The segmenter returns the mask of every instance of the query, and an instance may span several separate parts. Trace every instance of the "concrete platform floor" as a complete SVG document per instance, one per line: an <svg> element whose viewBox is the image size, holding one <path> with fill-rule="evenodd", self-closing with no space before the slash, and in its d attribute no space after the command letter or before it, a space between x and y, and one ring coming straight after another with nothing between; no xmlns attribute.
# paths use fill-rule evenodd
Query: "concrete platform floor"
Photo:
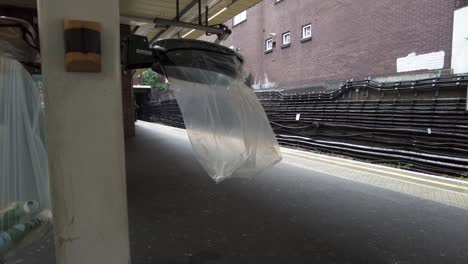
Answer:
<svg viewBox="0 0 468 264"><path fill-rule="evenodd" d="M172 131L137 125L137 136L127 142L128 197L133 263L230 263L234 264L245 263L440 263L468 263L468 211L417 198L400 193L308 170L285 162L280 164L251 180L235 179L216 184L207 176L195 160L187 137Z"/></svg>
<svg viewBox="0 0 468 264"><path fill-rule="evenodd" d="M371 263L468 263L468 211L401 193L311 170L285 161L272 168L253 179L234 179L215 184L204 172L194 158L187 136L167 129L149 128L141 123L137 125L137 136L126 142L129 217L132 258L132 264L154 263L171 264L246 264ZM53 253L50 246L31 255L26 254L19 263L53 263Z"/></svg>

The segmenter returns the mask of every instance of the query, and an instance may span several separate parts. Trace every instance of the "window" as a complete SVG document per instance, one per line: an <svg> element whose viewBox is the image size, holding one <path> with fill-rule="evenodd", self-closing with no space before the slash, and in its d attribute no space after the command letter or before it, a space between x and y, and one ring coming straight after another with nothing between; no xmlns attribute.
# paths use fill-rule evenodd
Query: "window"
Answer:
<svg viewBox="0 0 468 264"><path fill-rule="evenodd" d="M282 46L286 46L290 45L291 41L290 32L285 32L287 33L283 33L282 36Z"/></svg>
<svg viewBox="0 0 468 264"><path fill-rule="evenodd" d="M311 38L312 36L311 24L309 24L302 27L302 38L303 40L307 40Z"/></svg>
<svg viewBox="0 0 468 264"><path fill-rule="evenodd" d="M239 24L244 21L246 21L247 17L247 12L246 10L242 12L237 15L233 18L233 26L235 26Z"/></svg>
<svg viewBox="0 0 468 264"><path fill-rule="evenodd" d="M271 37L269 40L268 38L265 42L265 50L266 52L271 51L272 51L273 47L273 40Z"/></svg>

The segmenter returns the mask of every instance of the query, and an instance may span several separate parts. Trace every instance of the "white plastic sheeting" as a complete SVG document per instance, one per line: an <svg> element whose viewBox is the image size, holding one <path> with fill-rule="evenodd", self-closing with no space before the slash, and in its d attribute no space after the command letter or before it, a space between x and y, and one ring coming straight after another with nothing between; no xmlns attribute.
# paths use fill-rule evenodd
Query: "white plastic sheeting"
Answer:
<svg viewBox="0 0 468 264"><path fill-rule="evenodd" d="M38 233L44 231L48 225L51 215L50 210L51 206L49 189L47 153L45 139L43 112L39 92L35 87L31 76L19 62L5 57L0 57L0 259L5 255L11 253L19 246L39 237Z"/></svg>
<svg viewBox="0 0 468 264"><path fill-rule="evenodd" d="M253 91L243 84L243 78L233 78L217 72L188 67L174 67L175 69L167 68L170 84L175 93L187 130L194 151L199 162L213 179L218 182L230 177L250 177L281 160L279 146L262 106ZM197 76L204 82L191 82L171 77L171 73L177 71L184 76Z"/></svg>

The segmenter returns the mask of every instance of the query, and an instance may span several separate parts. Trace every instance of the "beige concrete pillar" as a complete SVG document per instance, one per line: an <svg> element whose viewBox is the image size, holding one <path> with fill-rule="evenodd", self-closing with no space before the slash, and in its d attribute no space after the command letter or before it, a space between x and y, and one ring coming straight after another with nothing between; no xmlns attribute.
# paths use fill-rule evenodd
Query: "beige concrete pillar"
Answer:
<svg viewBox="0 0 468 264"><path fill-rule="evenodd" d="M120 64L119 21L119 0L38 0L39 26L41 45L42 67L44 81L50 173L55 227L57 264L90 264L99 263L126 264L130 262L129 249L124 152ZM101 23L102 73L66 73L64 63L64 45L63 22L64 18L95 21Z"/></svg>

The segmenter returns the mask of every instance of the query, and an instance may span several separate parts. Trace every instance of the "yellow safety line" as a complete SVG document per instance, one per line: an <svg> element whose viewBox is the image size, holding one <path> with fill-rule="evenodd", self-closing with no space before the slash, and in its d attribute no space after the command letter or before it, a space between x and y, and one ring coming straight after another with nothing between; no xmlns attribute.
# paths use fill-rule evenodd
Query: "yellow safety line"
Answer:
<svg viewBox="0 0 468 264"><path fill-rule="evenodd" d="M353 164L342 162L337 161L330 159L325 159L316 157L309 155L282 150L282 151L287 153L291 155L296 155L307 158L324 161L351 167L367 170L395 176L403 178L411 179L415 180L434 184L439 185L441 185L453 188L465 190L468 190L468 187L463 186L459 185L432 180L406 175L400 173L382 170Z"/></svg>

